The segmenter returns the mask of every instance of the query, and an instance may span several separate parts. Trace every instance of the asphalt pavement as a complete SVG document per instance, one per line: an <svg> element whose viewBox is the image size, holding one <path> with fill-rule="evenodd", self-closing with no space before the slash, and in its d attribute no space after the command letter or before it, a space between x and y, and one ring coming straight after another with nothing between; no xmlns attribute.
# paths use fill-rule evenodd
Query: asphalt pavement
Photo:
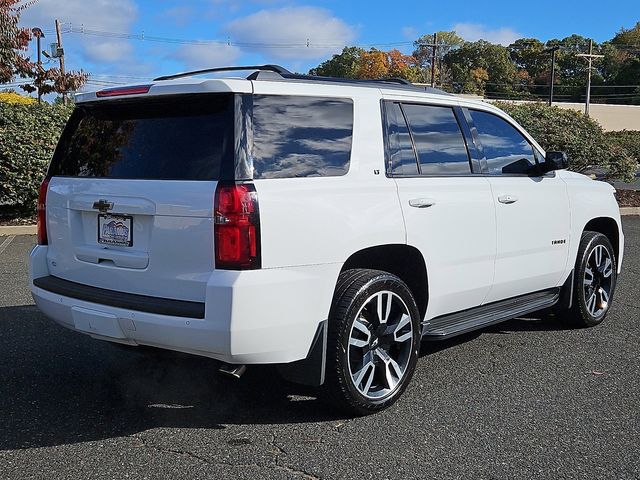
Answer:
<svg viewBox="0 0 640 480"><path fill-rule="evenodd" d="M321 479L532 479L640 479L640 218L625 218L626 255L612 309L605 323L593 329L567 330L551 314L515 320L445 343L425 344L411 387L394 407L378 415L349 419L318 402L311 392L283 382L269 367L252 367L239 382L219 376L215 361L174 353L125 350L64 329L45 319L34 306L27 285L27 254L36 238L16 235L0 254L0 479L155 479L166 478L229 479L234 478Z"/></svg>

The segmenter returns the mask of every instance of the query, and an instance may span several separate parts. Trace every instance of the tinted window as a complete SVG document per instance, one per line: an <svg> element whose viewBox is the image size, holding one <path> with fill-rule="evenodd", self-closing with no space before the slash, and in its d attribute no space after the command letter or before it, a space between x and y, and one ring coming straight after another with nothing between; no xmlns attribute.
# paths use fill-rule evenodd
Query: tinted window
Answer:
<svg viewBox="0 0 640 480"><path fill-rule="evenodd" d="M385 104L385 109L387 125L387 136L388 148L391 165L391 173L394 175L417 175L418 171L417 162L411 139L407 125L399 104L390 102Z"/></svg>
<svg viewBox="0 0 640 480"><path fill-rule="evenodd" d="M506 174L529 174L535 166L535 160L532 146L520 132L508 122L495 115L485 112L471 110L470 114L479 136L487 162L489 173L493 175Z"/></svg>
<svg viewBox="0 0 640 480"><path fill-rule="evenodd" d="M222 162L227 161L233 163L233 95L208 95L200 98L185 97L169 100L149 100L130 102L107 101L90 106L78 107L69 122L57 148L49 171L49 175L138 179L210 180L219 178Z"/></svg>
<svg viewBox="0 0 640 480"><path fill-rule="evenodd" d="M262 178L277 178L344 175L348 170L351 151L353 120L353 104L350 100L316 97L294 96L256 95L253 98L253 177L257 179Z"/></svg>
<svg viewBox="0 0 640 480"><path fill-rule="evenodd" d="M471 173L469 159L464 138L452 108L435 106L403 104L402 108L409 124L418 155L421 173L426 174L451 175Z"/></svg>

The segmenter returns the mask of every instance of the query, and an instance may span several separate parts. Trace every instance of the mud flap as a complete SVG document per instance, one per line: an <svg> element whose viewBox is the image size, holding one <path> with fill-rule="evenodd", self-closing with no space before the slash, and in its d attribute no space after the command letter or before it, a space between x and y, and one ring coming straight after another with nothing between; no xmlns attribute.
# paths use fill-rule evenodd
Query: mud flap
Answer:
<svg viewBox="0 0 640 480"><path fill-rule="evenodd" d="M555 308L559 310L569 310L572 306L573 301L574 281L574 270L572 270L568 277L561 288L559 298Z"/></svg>
<svg viewBox="0 0 640 480"><path fill-rule="evenodd" d="M286 364L279 364L277 367L278 372L285 380L302 385L315 386L319 386L324 383L325 373L327 342L327 319L319 324L316 332L309 352L306 358L301 360Z"/></svg>

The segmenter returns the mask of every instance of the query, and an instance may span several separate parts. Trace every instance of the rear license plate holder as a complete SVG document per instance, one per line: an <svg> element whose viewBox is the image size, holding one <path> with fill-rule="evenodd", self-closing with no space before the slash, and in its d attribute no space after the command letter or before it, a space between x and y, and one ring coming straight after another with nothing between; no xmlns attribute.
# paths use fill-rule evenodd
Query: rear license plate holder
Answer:
<svg viewBox="0 0 640 480"><path fill-rule="evenodd" d="M99 244L117 246L131 247L133 244L133 216L125 215L98 214L98 222L97 240Z"/></svg>

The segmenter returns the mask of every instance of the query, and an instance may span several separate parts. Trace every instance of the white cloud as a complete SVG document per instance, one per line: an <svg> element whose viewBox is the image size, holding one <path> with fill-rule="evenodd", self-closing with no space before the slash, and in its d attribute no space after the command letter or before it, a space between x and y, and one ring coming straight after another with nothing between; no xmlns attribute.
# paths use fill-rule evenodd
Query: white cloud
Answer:
<svg viewBox="0 0 640 480"><path fill-rule="evenodd" d="M482 24L468 23L456 23L453 27L457 34L467 41L476 41L482 39L497 44L508 45L517 39L523 37L523 35L516 31L507 27L503 27L495 29L491 29Z"/></svg>
<svg viewBox="0 0 640 480"><path fill-rule="evenodd" d="M122 33L128 33L137 16L138 9L133 0L41 0L23 12L20 23L25 26L38 26L44 30L53 30L55 19L77 27L83 25L89 29ZM129 41L120 39L108 39L101 37L95 37L83 36L79 42L80 50L87 60L97 62L110 62L130 60L133 50Z"/></svg>
<svg viewBox="0 0 640 480"><path fill-rule="evenodd" d="M238 47L221 44L220 45L212 44L202 45L193 44L185 45L179 49L170 57L185 64L186 68L193 69L209 68L233 65L236 59L241 55L241 51Z"/></svg>
<svg viewBox="0 0 640 480"><path fill-rule="evenodd" d="M108 41L110 40L104 40L100 42L88 42L83 45L86 56L91 59L102 62L111 63L117 62L126 59L132 58L133 54L133 46L128 42L120 40Z"/></svg>
<svg viewBox="0 0 640 480"><path fill-rule="evenodd" d="M287 7L279 9L265 10L232 21L226 25L224 32L230 36L233 42L241 43L261 44L242 47L249 52L257 51L271 58L290 59L314 59L322 57L341 51L343 46L348 44L355 38L354 29L339 18L335 17L327 10L314 7ZM278 47L273 44L296 44L300 46ZM305 47L308 39L311 47Z"/></svg>
<svg viewBox="0 0 640 480"><path fill-rule="evenodd" d="M411 26L404 26L406 27L402 27L401 31L402 37L408 40L416 40L419 36L418 32L416 28Z"/></svg>
<svg viewBox="0 0 640 480"><path fill-rule="evenodd" d="M163 11L160 15L162 18L171 20L175 25L179 27L183 27L190 23L193 18L195 13L193 8L188 6L176 6Z"/></svg>

